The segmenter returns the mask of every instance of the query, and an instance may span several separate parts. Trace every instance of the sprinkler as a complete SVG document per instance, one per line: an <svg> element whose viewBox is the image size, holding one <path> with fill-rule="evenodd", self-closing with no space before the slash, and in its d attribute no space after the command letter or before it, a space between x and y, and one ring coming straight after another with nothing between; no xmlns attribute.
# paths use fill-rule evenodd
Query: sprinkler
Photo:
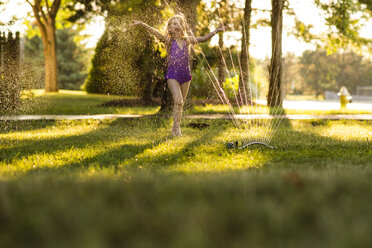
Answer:
<svg viewBox="0 0 372 248"><path fill-rule="evenodd" d="M233 142L231 142L226 144L226 147L229 149L237 148L238 149L243 149L252 145L261 145L267 147L271 149L272 149L276 148L274 147L262 142L251 142L246 144L239 147L239 142L237 141Z"/></svg>

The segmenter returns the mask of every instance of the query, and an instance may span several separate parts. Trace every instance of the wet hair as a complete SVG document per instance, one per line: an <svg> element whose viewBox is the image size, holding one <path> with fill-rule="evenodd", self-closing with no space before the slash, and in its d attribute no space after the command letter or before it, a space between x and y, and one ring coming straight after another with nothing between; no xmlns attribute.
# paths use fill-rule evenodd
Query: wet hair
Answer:
<svg viewBox="0 0 372 248"><path fill-rule="evenodd" d="M166 34L169 38L170 37L169 30L168 31L169 25L170 23L175 21L179 23L182 29L182 34L183 38L185 38L187 33L187 27L185 17L183 15L177 14L172 17L167 21Z"/></svg>

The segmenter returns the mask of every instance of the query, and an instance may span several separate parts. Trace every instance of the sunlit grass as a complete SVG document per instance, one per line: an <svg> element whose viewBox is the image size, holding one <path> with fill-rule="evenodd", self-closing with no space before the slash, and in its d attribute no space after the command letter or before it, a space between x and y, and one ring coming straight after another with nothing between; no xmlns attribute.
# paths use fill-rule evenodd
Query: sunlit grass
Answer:
<svg viewBox="0 0 372 248"><path fill-rule="evenodd" d="M84 91L61 90L57 93L44 93L44 90L33 90L29 91L24 91L23 98L24 103L22 108L17 114L61 115L108 114L145 114L152 115L158 113L160 106L136 106L114 107L99 107L99 105L105 102L122 99L131 99L129 97L95 94L88 94ZM237 114L278 114L276 115L293 114L321 115L344 114L372 114L372 109L364 109L360 110L356 109L317 110L293 109L270 109L264 105L257 104L252 106L233 106L233 111ZM184 113L193 114L228 114L230 110L230 106L219 104L206 104L202 105L194 105L190 108L186 109ZM300 97L296 95L297 100L309 99L309 96Z"/></svg>
<svg viewBox="0 0 372 248"><path fill-rule="evenodd" d="M240 132L228 121L221 121L211 122L211 127L204 130L197 130L187 127L187 120L183 129L184 136L177 138L170 138L170 122L158 119L146 119L129 121L112 120L98 121L94 120L77 121L36 122L34 129L22 131L22 127L18 127L15 131L5 130L0 136L2 166L0 171L4 175L11 171L15 175L37 168L69 167L69 165L84 165L81 169L82 174L88 166L114 166L117 173L135 168L147 168L167 172L193 172L218 171L244 169L263 166L272 163L271 158L277 156L285 162L286 158L285 154L291 146L302 147L311 154L317 152L317 148L314 144L320 147L344 147L351 144L351 149L355 149L372 138L372 127L362 122L332 122L328 121L292 122L290 130L285 123L277 129L270 144L279 147L274 150L229 150L225 148L226 143L238 140L260 141L271 130L266 126L247 126L247 130ZM348 161L352 162L354 157L350 150ZM314 162L319 161L320 158L314 157ZM337 163L343 163L347 161L336 160ZM303 155L299 150L299 158ZM343 152L340 157L346 157Z"/></svg>
<svg viewBox="0 0 372 248"><path fill-rule="evenodd" d="M89 94L85 91L77 90L65 90L61 89L56 93L46 93L49 95L85 95ZM44 89L32 89L30 90L26 90L20 93L25 97L30 96L34 96L37 97L42 96L46 94Z"/></svg>
<svg viewBox="0 0 372 248"><path fill-rule="evenodd" d="M279 243L286 247L342 247L349 243L351 247L366 247L370 244L372 189L372 123L368 121L337 121L321 120L272 122L267 120L245 121L244 130L239 130L228 120L205 121L185 119L182 123L183 137L171 138L170 133L172 123L170 119L158 116L154 118L69 121L0 121L0 243L0 247L60 247L104 247L277 247ZM21 114L102 114L106 113L145 114L156 114L159 107L137 107L107 108L97 107L103 102L122 98L117 96L93 95L80 91L64 91L48 94L35 90L32 99L23 99L27 103ZM226 143L244 139L250 141L269 141L276 149L257 146L246 149L226 149ZM207 105L188 108L187 113L227 113L227 106ZM360 113L348 110L338 111L315 111L285 110L286 114L341 114ZM249 107L247 113L271 113L264 107L259 110ZM209 125L201 130L189 127L190 122Z"/></svg>
<svg viewBox="0 0 372 248"><path fill-rule="evenodd" d="M45 115L75 115L98 114L154 114L158 112L159 108L158 106L150 106L146 107L142 106L108 107L100 107L99 105L105 102L122 99L132 99L129 97L95 94L88 94L84 91L61 90L57 93L44 93L44 90L32 90L24 92L24 104L18 114Z"/></svg>
<svg viewBox="0 0 372 248"><path fill-rule="evenodd" d="M225 143L248 137L238 131L230 121L218 120L201 122L211 126L201 130L190 128L189 123L198 120L185 120L182 125L183 137L170 138L171 120L161 118L143 118L138 120L109 120L2 122L0 128L0 226L6 226L0 235L0 247L51 247L58 243L65 247L137 247L141 246L160 247L275 247L278 240L287 247L341 247L349 241L359 247L367 247L370 243L371 216L370 211L372 188L371 178L372 174L372 124L366 121L329 121L323 120L282 122L271 143L277 149L257 148L228 150ZM258 125L247 130L247 135L266 134Z"/></svg>
<svg viewBox="0 0 372 248"><path fill-rule="evenodd" d="M360 110L356 109L349 109L327 110L320 110L298 109L269 108L263 105L243 106L237 106L229 107L228 105L216 104L206 104L204 105L197 105L193 106L193 109L189 112L195 114L225 114L232 113L231 108L232 108L235 114L269 114L271 113L275 115L296 115L296 114L300 115L304 114L305 115L324 115L347 114L372 114L372 110L364 109Z"/></svg>

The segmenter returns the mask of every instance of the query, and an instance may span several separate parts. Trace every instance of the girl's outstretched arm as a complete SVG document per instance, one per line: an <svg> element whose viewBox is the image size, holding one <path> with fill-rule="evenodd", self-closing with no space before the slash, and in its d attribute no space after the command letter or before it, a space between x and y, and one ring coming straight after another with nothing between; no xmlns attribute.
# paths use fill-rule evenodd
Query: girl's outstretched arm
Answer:
<svg viewBox="0 0 372 248"><path fill-rule="evenodd" d="M220 32L222 32L228 29L229 28L223 25L221 23L218 28L212 32L204 36L200 37L189 36L187 39L191 44L195 44L205 42L212 38L215 35Z"/></svg>
<svg viewBox="0 0 372 248"><path fill-rule="evenodd" d="M131 24L132 26L137 25L139 25L143 27L150 33L160 40L161 42L166 43L167 41L167 37L164 35L158 30L141 21L133 20Z"/></svg>

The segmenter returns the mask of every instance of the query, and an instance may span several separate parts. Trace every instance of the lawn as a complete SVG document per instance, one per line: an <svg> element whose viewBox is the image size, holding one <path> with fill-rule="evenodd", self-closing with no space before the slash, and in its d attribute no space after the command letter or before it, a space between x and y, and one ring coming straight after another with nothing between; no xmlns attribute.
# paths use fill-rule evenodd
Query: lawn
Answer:
<svg viewBox="0 0 372 248"><path fill-rule="evenodd" d="M31 90L33 91L28 91L24 94L22 107L17 114L43 115L74 115L97 114L156 114L161 107L155 106L134 106L112 107L100 107L99 105L106 102L122 99L132 99L134 98L126 97L97 94L88 94L83 91L61 90L57 93L49 93L45 94L43 90Z"/></svg>
<svg viewBox="0 0 372 248"><path fill-rule="evenodd" d="M211 121L185 120L182 125L184 136L176 138L170 138L171 119L153 117L134 120L105 120L0 122L0 247L353 247L369 247L372 242L372 180L372 121L283 121L274 136L271 143L276 149L257 147L241 150L228 150L225 143L243 138L230 121L218 120ZM252 126L248 133L262 136L266 130ZM210 125L202 130L189 127L192 121Z"/></svg>
<svg viewBox="0 0 372 248"><path fill-rule="evenodd" d="M123 99L132 100L135 98L117 96L94 94L88 94L83 91L60 90L59 93L51 93L45 94L43 90L34 90L25 92L23 101L24 101L22 108L17 114L28 114L51 115L57 114L66 115L95 114L143 114L152 115L158 113L160 106L129 106L100 107L99 105L103 103ZM277 114L302 114L319 115L342 114L372 114L372 109L357 110L353 109L325 110L309 110L287 109L280 109L272 111ZM185 112L189 114L226 114L230 111L226 105L218 104L193 104L193 106L186 108ZM270 110L265 106L256 105L254 106L242 108L242 113L249 114L268 114ZM297 95L296 100L305 100L309 98L307 95L300 99ZM239 109L236 105L234 108L235 113L239 113ZM194 102L200 103L199 100Z"/></svg>

